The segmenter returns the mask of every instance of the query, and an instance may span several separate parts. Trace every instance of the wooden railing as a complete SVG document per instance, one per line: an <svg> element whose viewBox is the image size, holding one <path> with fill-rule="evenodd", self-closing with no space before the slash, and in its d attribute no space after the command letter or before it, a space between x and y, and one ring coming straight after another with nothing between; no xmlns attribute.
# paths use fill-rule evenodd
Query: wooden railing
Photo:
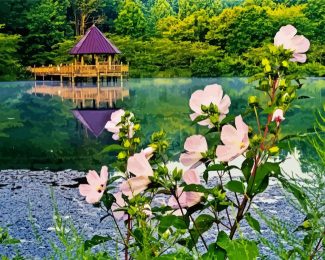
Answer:
<svg viewBox="0 0 325 260"><path fill-rule="evenodd" d="M82 77L111 76L115 76L124 75L128 73L129 69L129 65L110 65L107 63L102 63L95 65L87 65L75 64L56 66L30 67L29 70L37 76L44 76L51 75L55 76L74 77Z"/></svg>

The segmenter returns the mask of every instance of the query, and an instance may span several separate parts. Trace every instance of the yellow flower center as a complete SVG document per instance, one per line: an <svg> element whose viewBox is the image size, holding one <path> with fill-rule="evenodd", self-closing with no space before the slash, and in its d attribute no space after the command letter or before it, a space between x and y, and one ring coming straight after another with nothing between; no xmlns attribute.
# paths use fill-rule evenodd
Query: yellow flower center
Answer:
<svg viewBox="0 0 325 260"><path fill-rule="evenodd" d="M245 143L241 142L240 145L240 149L243 149L245 147Z"/></svg>
<svg viewBox="0 0 325 260"><path fill-rule="evenodd" d="M101 184L101 185L96 188L98 189L96 189L98 193L100 193L104 191L105 189L103 184Z"/></svg>

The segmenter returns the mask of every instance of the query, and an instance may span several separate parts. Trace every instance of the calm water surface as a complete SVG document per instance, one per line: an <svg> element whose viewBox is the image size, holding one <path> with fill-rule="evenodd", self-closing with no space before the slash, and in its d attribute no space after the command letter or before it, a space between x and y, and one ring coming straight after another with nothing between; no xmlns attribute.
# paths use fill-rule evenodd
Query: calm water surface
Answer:
<svg viewBox="0 0 325 260"><path fill-rule="evenodd" d="M104 130L99 137L95 137L92 130L92 123L98 126L98 122L90 122L94 116L77 120L71 109L100 107L100 111L106 111L108 107L124 108L132 111L141 122L143 137L146 141L152 132L163 129L167 132L171 142L171 154L175 154L182 150L183 142L188 135L206 131L204 127L192 126L189 117L190 110L188 106L188 101L192 93L208 84L218 83L222 85L225 92L231 97L232 103L230 113L236 115L247 107L247 97L252 94L254 88L253 84L247 84L246 78L208 78L204 79L192 78L184 78L158 79L131 79L121 88L116 87L102 88L99 93L96 86L91 87L85 86L75 88L53 84L38 82L6 82L0 83L0 168L5 169L21 168L40 169L63 169L67 168L85 170L92 168L96 169L113 160L113 155L105 155L99 154L103 146L113 142L110 134ZM325 78L308 78L298 94L310 96L312 98L298 100L295 105L286 115L283 134L301 133L312 131L315 112L324 105L325 87ZM245 121L252 122L248 117ZM261 93L255 92L262 98ZM88 130L86 126L88 121Z"/></svg>

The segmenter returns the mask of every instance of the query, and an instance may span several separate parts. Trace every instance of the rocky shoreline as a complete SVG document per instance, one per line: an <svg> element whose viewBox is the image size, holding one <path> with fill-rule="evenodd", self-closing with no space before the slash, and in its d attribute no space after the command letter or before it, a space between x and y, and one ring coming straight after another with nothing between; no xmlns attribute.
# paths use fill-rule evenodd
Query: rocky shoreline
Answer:
<svg viewBox="0 0 325 260"><path fill-rule="evenodd" d="M0 227L9 226L9 231L11 236L21 240L21 244L6 246L0 244L0 254L12 257L18 252L28 259L42 259L50 257L51 253L51 247L50 242L57 242L53 226L53 201L51 197L51 189L52 189L61 215L66 218L71 218L75 227L87 238L89 238L96 234L101 235L109 234L114 236L115 229L112 222L108 220L100 224L99 220L103 212L100 208L96 208L86 203L83 197L79 195L78 188L79 184L85 182L85 173L73 170L67 170L58 172L44 171L16 170L1 170L0 175ZM258 208L268 215L272 215L281 216L282 220L297 224L303 219L303 216L286 201L284 193L281 187L275 182L271 182L266 192L255 198L253 206ZM250 238L254 238L254 234L244 222L240 229ZM262 234L272 240L272 235L265 225L261 223ZM114 243L106 243L105 249L112 252L116 251ZM262 247L261 252L265 254L271 254ZM277 259L270 255L270 259ZM205 235L209 238L209 233Z"/></svg>

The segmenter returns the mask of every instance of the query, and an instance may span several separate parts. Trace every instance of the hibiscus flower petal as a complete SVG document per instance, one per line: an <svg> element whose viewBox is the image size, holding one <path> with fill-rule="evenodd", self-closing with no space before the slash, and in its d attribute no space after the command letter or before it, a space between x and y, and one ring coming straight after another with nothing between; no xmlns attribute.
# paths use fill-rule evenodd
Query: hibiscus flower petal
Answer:
<svg viewBox="0 0 325 260"><path fill-rule="evenodd" d="M127 170L137 176L147 176L145 177L151 176L153 175L153 171L148 161L148 160L143 153L137 153L128 159L127 166Z"/></svg>
<svg viewBox="0 0 325 260"><path fill-rule="evenodd" d="M221 141L226 145L231 145L236 142L240 142L242 140L239 140L238 133L236 129L231 125L225 125L222 127L221 136Z"/></svg>
<svg viewBox="0 0 325 260"><path fill-rule="evenodd" d="M91 170L91 172L90 170L86 176L87 181L91 186L95 186L100 185L101 180L96 171Z"/></svg>
<svg viewBox="0 0 325 260"><path fill-rule="evenodd" d="M207 151L208 149L208 147L207 142L205 137L201 135L193 135L189 137L188 137L185 142L184 145L184 149L190 152L198 152L203 153Z"/></svg>
<svg viewBox="0 0 325 260"><path fill-rule="evenodd" d="M180 156L180 162L185 166L191 166L193 165L202 159L202 157L201 153L193 152L188 152L186 153L182 153Z"/></svg>
<svg viewBox="0 0 325 260"><path fill-rule="evenodd" d="M182 177L185 183L189 185L190 184L200 184L200 178L196 170L195 169L191 169L187 171L183 174L183 176Z"/></svg>
<svg viewBox="0 0 325 260"><path fill-rule="evenodd" d="M240 155L240 148L236 146L226 145L218 145L216 151L216 155L218 160L222 162L226 162L230 161L234 159Z"/></svg>

